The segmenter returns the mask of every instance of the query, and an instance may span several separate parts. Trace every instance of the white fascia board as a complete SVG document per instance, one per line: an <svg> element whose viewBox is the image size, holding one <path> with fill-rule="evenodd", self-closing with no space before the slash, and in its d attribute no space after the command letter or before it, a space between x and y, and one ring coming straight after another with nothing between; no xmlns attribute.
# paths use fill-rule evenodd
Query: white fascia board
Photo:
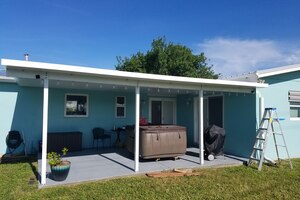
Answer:
<svg viewBox="0 0 300 200"><path fill-rule="evenodd" d="M0 76L0 82L12 83L16 83L16 79L12 77Z"/></svg>
<svg viewBox="0 0 300 200"><path fill-rule="evenodd" d="M260 70L256 72L258 78L260 78L272 76L282 74L298 71L300 71L300 64L295 64L297 65L292 65L280 67L269 69L264 70Z"/></svg>
<svg viewBox="0 0 300 200"><path fill-rule="evenodd" d="M48 72L69 73L69 74L98 76L103 77L119 78L138 81L158 81L170 83L170 84L175 83L181 83L197 85L203 84L204 85L219 85L249 87L261 88L268 87L268 85L259 83L247 82L236 81L224 80L208 79L198 78L192 78L175 76L171 76L151 74L132 72L119 71L115 70L102 69L87 67L67 65L37 62L5 59L1 59L1 64L7 67L7 70L17 68L21 69L36 70Z"/></svg>

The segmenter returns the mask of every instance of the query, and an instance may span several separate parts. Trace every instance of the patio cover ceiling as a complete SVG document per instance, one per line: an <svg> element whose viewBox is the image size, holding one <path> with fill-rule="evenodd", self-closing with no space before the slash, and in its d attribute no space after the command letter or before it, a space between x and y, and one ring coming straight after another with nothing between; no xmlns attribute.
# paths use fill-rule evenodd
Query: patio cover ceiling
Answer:
<svg viewBox="0 0 300 200"><path fill-rule="evenodd" d="M87 67L78 66L47 63L5 59L1 59L1 64L6 67L7 75L11 77L16 77L18 84L30 86L43 87L41 80L47 78L49 81L50 87L66 87L68 88L77 84L77 88L85 89L108 88L124 88L125 90L132 89L138 84L142 88L163 88L172 89L195 90L203 89L209 91L247 92L252 92L256 88L263 88L268 86L268 84L257 83L225 80L221 80L172 76L120 71Z"/></svg>

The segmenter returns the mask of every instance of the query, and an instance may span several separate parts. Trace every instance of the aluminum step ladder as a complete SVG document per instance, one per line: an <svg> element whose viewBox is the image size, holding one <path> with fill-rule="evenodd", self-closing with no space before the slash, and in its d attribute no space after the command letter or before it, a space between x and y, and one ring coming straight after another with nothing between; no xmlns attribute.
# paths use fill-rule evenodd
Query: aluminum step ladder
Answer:
<svg viewBox="0 0 300 200"><path fill-rule="evenodd" d="M273 165L274 165L278 164L273 160L266 157L265 158L265 153L269 136L270 136L271 133L273 136L276 152L278 163L282 160L284 160L279 157L279 147L285 149L290 167L293 169L292 163L289 154L287 147L282 129L279 121L283 119L278 118L277 111L276 113L276 108L265 108L265 110L259 126L259 130L258 128L256 138L253 148L253 149L248 162L248 166L255 162L258 163L258 169L260 172L262 168L262 164L266 161ZM279 128L279 132L274 131L274 123L276 123L278 128ZM281 137L281 142L284 144L277 144L279 138L277 137Z"/></svg>

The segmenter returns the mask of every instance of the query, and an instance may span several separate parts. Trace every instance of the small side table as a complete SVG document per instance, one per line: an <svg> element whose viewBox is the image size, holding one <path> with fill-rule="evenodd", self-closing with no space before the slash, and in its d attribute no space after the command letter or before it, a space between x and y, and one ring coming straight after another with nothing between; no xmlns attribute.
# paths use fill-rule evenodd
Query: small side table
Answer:
<svg viewBox="0 0 300 200"><path fill-rule="evenodd" d="M118 128L114 130L111 130L112 132L117 134L116 143L115 141L115 146L120 147L124 146L123 145L123 142L121 141L120 134L122 133L126 133L126 132L125 128Z"/></svg>

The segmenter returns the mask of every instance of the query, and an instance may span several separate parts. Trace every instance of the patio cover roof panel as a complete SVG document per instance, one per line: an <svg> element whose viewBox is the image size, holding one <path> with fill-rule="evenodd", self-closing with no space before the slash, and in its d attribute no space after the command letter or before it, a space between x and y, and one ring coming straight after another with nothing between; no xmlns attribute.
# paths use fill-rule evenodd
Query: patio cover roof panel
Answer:
<svg viewBox="0 0 300 200"><path fill-rule="evenodd" d="M87 67L78 66L47 63L27 61L4 59L2 59L0 63L6 67L8 75L19 78L30 78L25 76L27 72L32 74L37 73L47 73L47 75L50 80L60 78L64 80L68 78L67 73L71 78L68 79L84 79L83 81L89 82L93 80L109 80L113 83L117 81L117 84L121 84L125 82L129 85L133 85L139 80L141 87L149 87L154 85L174 88L182 86L196 89L203 86L212 87L218 87L235 88L244 89L263 88L269 86L266 84L247 82L209 79L172 76L161 75L151 74L132 72L127 72L114 70L102 69Z"/></svg>

